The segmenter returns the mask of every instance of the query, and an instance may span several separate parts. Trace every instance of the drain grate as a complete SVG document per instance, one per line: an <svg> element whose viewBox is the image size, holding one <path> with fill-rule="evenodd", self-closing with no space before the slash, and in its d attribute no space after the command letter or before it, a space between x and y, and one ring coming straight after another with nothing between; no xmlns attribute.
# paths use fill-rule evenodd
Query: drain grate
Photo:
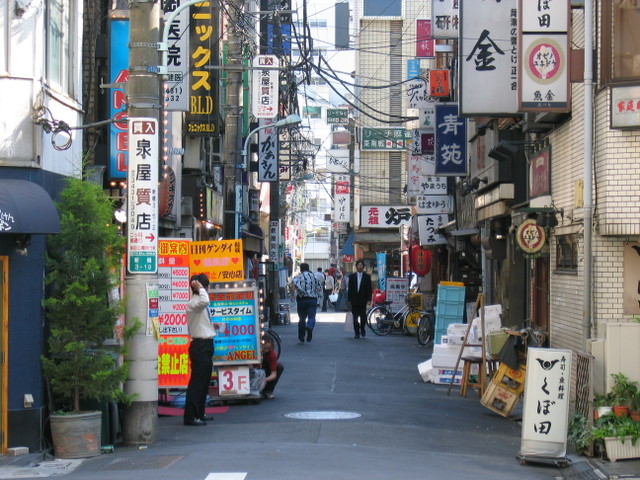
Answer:
<svg viewBox="0 0 640 480"><path fill-rule="evenodd" d="M572 463L566 468L560 470L565 480L602 480L602 477L597 474L589 462L581 461L583 462Z"/></svg>
<svg viewBox="0 0 640 480"><path fill-rule="evenodd" d="M110 462L103 467L103 470L134 470L157 469L165 469L182 459L185 455L170 455L166 456L149 456L133 458L122 458L116 459Z"/></svg>

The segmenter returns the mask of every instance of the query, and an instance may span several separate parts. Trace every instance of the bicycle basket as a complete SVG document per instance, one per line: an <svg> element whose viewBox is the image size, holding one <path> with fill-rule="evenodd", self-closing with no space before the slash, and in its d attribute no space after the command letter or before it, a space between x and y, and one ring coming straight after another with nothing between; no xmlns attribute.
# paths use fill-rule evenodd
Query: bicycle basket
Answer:
<svg viewBox="0 0 640 480"><path fill-rule="evenodd" d="M422 294L418 293L413 293L415 294L410 294L409 297L408 302L411 307L420 309L422 306L423 297Z"/></svg>

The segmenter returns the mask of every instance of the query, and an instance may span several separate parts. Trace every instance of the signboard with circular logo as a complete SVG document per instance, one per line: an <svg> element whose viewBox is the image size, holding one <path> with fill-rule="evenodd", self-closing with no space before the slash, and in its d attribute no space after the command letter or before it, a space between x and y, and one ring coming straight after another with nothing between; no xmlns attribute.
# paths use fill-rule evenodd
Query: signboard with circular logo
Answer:
<svg viewBox="0 0 640 480"><path fill-rule="evenodd" d="M539 252L544 246L546 242L546 233L544 229L537 224L535 220L531 219L527 219L518 226L516 233L516 240L518 247L528 254L534 254Z"/></svg>

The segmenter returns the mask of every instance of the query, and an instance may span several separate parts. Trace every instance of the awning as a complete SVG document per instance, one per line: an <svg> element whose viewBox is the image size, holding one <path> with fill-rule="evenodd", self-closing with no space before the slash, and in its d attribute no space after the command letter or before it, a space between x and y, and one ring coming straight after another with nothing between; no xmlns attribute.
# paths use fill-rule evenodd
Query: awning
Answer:
<svg viewBox="0 0 640 480"><path fill-rule="evenodd" d="M348 236L342 249L340 253L340 255L346 255L353 256L354 254L354 244L353 246L354 238L354 234L352 231Z"/></svg>
<svg viewBox="0 0 640 480"><path fill-rule="evenodd" d="M356 233L355 238L355 243L366 243L375 244L384 243L395 244L400 245L400 236L398 232L363 232L361 233Z"/></svg>
<svg viewBox="0 0 640 480"><path fill-rule="evenodd" d="M30 181L11 179L0 179L0 234L36 234L59 233L59 220L58 213L49 194L40 186Z"/></svg>

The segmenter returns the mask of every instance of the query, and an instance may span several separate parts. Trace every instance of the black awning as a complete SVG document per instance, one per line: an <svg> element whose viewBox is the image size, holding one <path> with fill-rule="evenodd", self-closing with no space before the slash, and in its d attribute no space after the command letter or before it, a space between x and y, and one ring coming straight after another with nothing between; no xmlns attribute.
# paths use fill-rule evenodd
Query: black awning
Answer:
<svg viewBox="0 0 640 480"><path fill-rule="evenodd" d="M40 186L30 181L11 179L0 179L0 234L36 234L59 233L59 218L58 213L49 194Z"/></svg>

